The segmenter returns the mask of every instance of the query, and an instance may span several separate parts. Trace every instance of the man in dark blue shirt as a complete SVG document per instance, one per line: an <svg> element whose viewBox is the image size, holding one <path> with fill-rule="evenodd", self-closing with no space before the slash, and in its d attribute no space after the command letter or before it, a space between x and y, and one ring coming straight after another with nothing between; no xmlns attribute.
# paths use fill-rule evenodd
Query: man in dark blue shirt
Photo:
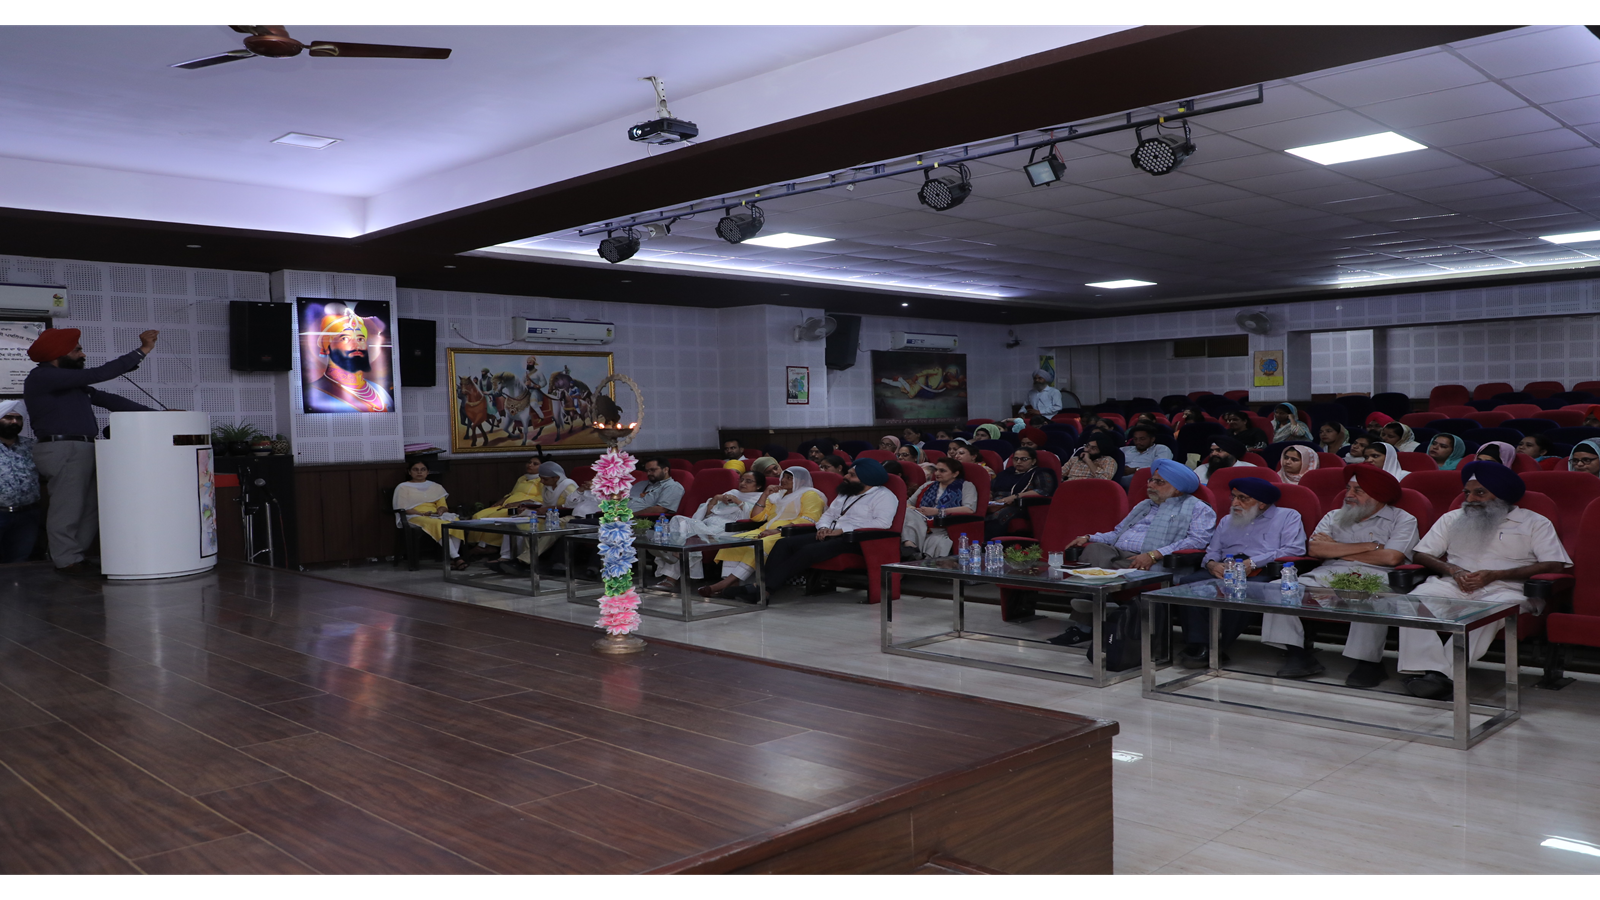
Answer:
<svg viewBox="0 0 1600 900"><path fill-rule="evenodd" d="M0 401L0 564L24 561L33 553L39 528L40 483L32 452L34 439L20 435L23 425L22 400Z"/></svg>
<svg viewBox="0 0 1600 900"><path fill-rule="evenodd" d="M59 571L69 574L97 574L97 570L84 556L99 532L94 440L98 430L92 406L115 411L150 411L147 407L123 397L91 387L134 370L154 348L159 331L149 329L140 335L142 346L101 366L86 369L79 329L46 329L27 351L37 365L24 380L24 397L37 443L32 456L51 493L46 528L52 561Z"/></svg>

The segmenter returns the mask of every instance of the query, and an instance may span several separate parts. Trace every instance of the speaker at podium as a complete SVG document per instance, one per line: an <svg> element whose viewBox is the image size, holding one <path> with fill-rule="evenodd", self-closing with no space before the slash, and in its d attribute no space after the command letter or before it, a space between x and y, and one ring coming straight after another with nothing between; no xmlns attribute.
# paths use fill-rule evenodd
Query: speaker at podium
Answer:
<svg viewBox="0 0 1600 900"><path fill-rule="evenodd" d="M209 571L216 566L218 554L217 507L209 416L201 411L139 411L110 413L108 439L95 441L99 508L102 575L114 580L169 578Z"/></svg>

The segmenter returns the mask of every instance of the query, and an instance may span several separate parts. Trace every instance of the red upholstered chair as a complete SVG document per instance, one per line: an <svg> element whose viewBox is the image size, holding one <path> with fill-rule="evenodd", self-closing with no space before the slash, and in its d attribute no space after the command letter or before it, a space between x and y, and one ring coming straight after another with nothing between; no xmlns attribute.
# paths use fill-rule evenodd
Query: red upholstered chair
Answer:
<svg viewBox="0 0 1600 900"><path fill-rule="evenodd" d="M1233 390L1224 392L1223 396L1227 399L1243 404L1248 400L1249 392L1246 390ZM1193 399L1193 394L1190 398Z"/></svg>
<svg viewBox="0 0 1600 900"><path fill-rule="evenodd" d="M1279 485L1281 496L1277 505L1283 508L1291 509L1298 513L1307 539L1312 535L1324 512L1323 504L1317 494L1301 485L1284 483ZM1313 567L1320 561L1308 556L1301 556L1289 558L1280 558L1280 562L1293 559L1302 570Z"/></svg>
<svg viewBox="0 0 1600 900"><path fill-rule="evenodd" d="M1129 499L1129 508L1147 498L1146 491L1148 483L1152 470L1148 468L1135 470L1131 475L1130 482L1126 492Z"/></svg>
<svg viewBox="0 0 1600 900"><path fill-rule="evenodd" d="M1234 466L1213 473L1208 477L1206 486L1212 497L1213 508L1220 515L1225 514L1231 503L1231 482L1237 478L1254 477L1274 483L1280 483L1281 479L1275 471L1263 467L1249 466Z"/></svg>
<svg viewBox="0 0 1600 900"><path fill-rule="evenodd" d="M1484 427L1496 427L1513 418L1509 413L1497 411L1476 411L1464 417L1480 423Z"/></svg>
<svg viewBox="0 0 1600 900"><path fill-rule="evenodd" d="M751 460L759 458L764 455L760 449L756 448L744 448L743 459L747 460Z"/></svg>
<svg viewBox="0 0 1600 900"><path fill-rule="evenodd" d="M631 473L632 479L635 483L643 481L647 478L646 474L641 470L636 470Z"/></svg>
<svg viewBox="0 0 1600 900"><path fill-rule="evenodd" d="M1404 415L1398 420L1403 424L1412 428L1423 427L1429 422L1447 418L1442 412L1417 412Z"/></svg>
<svg viewBox="0 0 1600 900"><path fill-rule="evenodd" d="M1191 401L1196 401L1202 397L1210 396L1214 396L1214 393L1210 391L1202 391L1204 390L1191 392L1187 395L1187 399Z"/></svg>
<svg viewBox="0 0 1600 900"><path fill-rule="evenodd" d="M686 459L674 458L669 458L669 468L674 469L683 469L692 471L695 465Z"/></svg>
<svg viewBox="0 0 1600 900"><path fill-rule="evenodd" d="M897 497L896 511L891 529L870 532L871 538L864 535L859 540L858 551L843 554L813 565L814 570L835 572L865 570L867 583L868 603L878 604L882 599L881 578L881 566L900 561L900 539L906 513L906 486L899 476L890 475L886 485ZM891 588L891 600L899 597L899 577L895 575Z"/></svg>
<svg viewBox="0 0 1600 900"><path fill-rule="evenodd" d="M902 477L906 484L908 493L915 490L928 480L924 471L919 464L902 464Z"/></svg>
<svg viewBox="0 0 1600 900"><path fill-rule="evenodd" d="M975 463L963 463L962 478L976 487L976 512L970 516L947 517L946 530L953 544L959 545L960 535L965 534L971 542L982 544L984 537L984 518L991 495L991 479L981 466Z"/></svg>
<svg viewBox="0 0 1600 900"><path fill-rule="evenodd" d="M1036 453L1038 464L1053 472L1059 485L1062 477L1062 464L1060 459L1053 452L1041 449L1037 449Z"/></svg>
<svg viewBox="0 0 1600 900"><path fill-rule="evenodd" d="M993 472L998 473L1003 467L1003 462L998 454L991 450L981 449L977 451L980 456Z"/></svg>
<svg viewBox="0 0 1600 900"><path fill-rule="evenodd" d="M1318 451L1319 463L1319 468L1326 469L1338 469L1347 464L1343 457L1337 453Z"/></svg>
<svg viewBox="0 0 1600 900"><path fill-rule="evenodd" d="M879 449L870 449L856 454L856 459L868 458L876 460L880 462L887 462L893 460L896 456L891 452Z"/></svg>
<svg viewBox="0 0 1600 900"><path fill-rule="evenodd" d="M975 428L980 425L993 424L995 420L984 418L976 418L967 420L966 427L970 429Z"/></svg>
<svg viewBox="0 0 1600 900"><path fill-rule="evenodd" d="M1564 458L1557 456L1551 456L1538 461L1538 465L1542 471L1549 472L1558 471L1565 472L1569 471L1568 467Z"/></svg>
<svg viewBox="0 0 1600 900"><path fill-rule="evenodd" d="M1125 419L1122 415L1111 413L1104 413L1099 416L1107 422L1122 430L1126 430L1127 424Z"/></svg>
<svg viewBox="0 0 1600 900"><path fill-rule="evenodd" d="M820 467L814 462L805 458L791 458L784 461L783 468L798 466L805 468L815 476L820 473Z"/></svg>
<svg viewBox="0 0 1600 900"><path fill-rule="evenodd" d="M1064 424L1069 424L1076 428L1080 421L1081 417L1077 414L1063 413L1059 413L1051 417L1050 421L1053 423Z"/></svg>
<svg viewBox="0 0 1600 900"><path fill-rule="evenodd" d="M806 460L807 457L798 453L790 452L781 462Z"/></svg>
<svg viewBox="0 0 1600 900"><path fill-rule="evenodd" d="M1574 385L1573 392L1580 393L1588 393L1600 396L1600 381L1583 381Z"/></svg>
<svg viewBox="0 0 1600 900"><path fill-rule="evenodd" d="M1395 505L1404 511L1409 513L1417 520L1419 537L1426 534L1436 520L1438 515L1433 504L1423 495L1419 492L1411 489L1402 487L1402 497Z"/></svg>
<svg viewBox="0 0 1600 900"><path fill-rule="evenodd" d="M1414 472L1408 475L1402 482L1403 488L1415 490L1428 499L1437 513L1449 509L1452 502L1460 496L1462 485L1459 472L1454 470L1444 471Z"/></svg>
<svg viewBox="0 0 1600 900"><path fill-rule="evenodd" d="M1298 485L1312 491L1321 501L1324 509L1330 509L1342 502L1349 478L1342 464L1337 467L1317 469L1303 475Z"/></svg>
<svg viewBox="0 0 1600 900"><path fill-rule="evenodd" d="M1498 394L1511 393L1515 392L1515 388L1509 383L1496 382L1480 384L1473 390L1472 400L1489 400Z"/></svg>
<svg viewBox="0 0 1600 900"><path fill-rule="evenodd" d="M838 456L848 464L853 463L853 459L852 455L840 449L836 448L832 455Z"/></svg>
<svg viewBox="0 0 1600 900"><path fill-rule="evenodd" d="M1247 413L1250 426L1260 429L1270 439L1275 431L1275 425L1268 419L1254 413Z"/></svg>
<svg viewBox="0 0 1600 900"><path fill-rule="evenodd" d="M835 473L812 471L811 476L814 487L823 493L829 504L835 499L839 485L843 480L843 476Z"/></svg>
<svg viewBox="0 0 1600 900"><path fill-rule="evenodd" d="M1592 539L1596 533L1581 531L1580 520L1596 498L1600 498L1600 479L1585 473L1542 470L1523 474L1523 480L1529 491L1545 495L1553 501L1557 510L1557 528L1570 555L1575 555L1577 548L1574 542L1578 534L1588 534Z"/></svg>
<svg viewBox="0 0 1600 900"><path fill-rule="evenodd" d="M697 472L708 469L721 469L726 461L725 459L709 459L697 461L687 468L695 472ZM674 464L673 468L682 468Z"/></svg>
<svg viewBox="0 0 1600 900"><path fill-rule="evenodd" d="M695 474L692 485L686 486L678 511L678 515L691 516L709 497L736 490L741 473L728 469L717 468Z"/></svg>
<svg viewBox="0 0 1600 900"><path fill-rule="evenodd" d="M1537 417L1555 421L1558 427L1580 427L1585 417L1583 410L1571 409L1562 409L1558 410L1542 410Z"/></svg>
<svg viewBox="0 0 1600 900"><path fill-rule="evenodd" d="M1430 392L1428 410L1433 411L1442 411L1440 407L1451 406L1465 406L1471 398L1471 394L1465 386L1456 384L1435 386Z"/></svg>
<svg viewBox="0 0 1600 900"><path fill-rule="evenodd" d="M1506 413L1512 418L1542 418L1544 411L1538 406L1531 404L1503 404L1496 407L1493 411Z"/></svg>
<svg viewBox="0 0 1600 900"><path fill-rule="evenodd" d="M1248 450L1240 460L1241 463L1253 466L1267 468L1265 459L1260 454Z"/></svg>
<svg viewBox="0 0 1600 900"><path fill-rule="evenodd" d="M1443 415L1447 418L1465 418L1478 411L1474 407L1467 405L1447 405L1433 408L1429 411L1437 412Z"/></svg>
<svg viewBox="0 0 1600 900"><path fill-rule="evenodd" d="M1062 483L1053 495L1049 504L1033 508L1029 513L1041 513L1035 524L1035 537L1008 536L1000 539L1007 544L1038 543L1045 554L1063 551L1067 543L1081 534L1110 531L1125 518L1131 506L1128 496L1117 482L1101 479L1080 479Z"/></svg>
<svg viewBox="0 0 1600 900"><path fill-rule="evenodd" d="M1559 511L1554 502L1547 495L1529 489L1518 502L1518 506L1544 516L1552 522L1570 558L1578 534L1563 534ZM1521 613L1518 617L1518 628L1519 640L1537 641L1545 636L1548 615L1552 610L1548 601L1542 614ZM1554 582L1568 582L1570 587L1570 575L1551 575L1547 576L1535 576L1535 581ZM1459 493L1448 510L1459 509L1464 499ZM1553 590L1553 585L1546 590Z"/></svg>
<svg viewBox="0 0 1600 900"><path fill-rule="evenodd" d="M930 463L936 463L942 459L947 455L944 451L933 449L924 449L923 454L924 460Z"/></svg>
<svg viewBox="0 0 1600 900"><path fill-rule="evenodd" d="M671 478L683 486L686 494L692 490L696 477L692 471L675 468L671 468L670 472Z"/></svg>
<svg viewBox="0 0 1600 900"><path fill-rule="evenodd" d="M1396 452L1397 459L1402 469L1409 472L1438 471L1438 465L1426 452Z"/></svg>
<svg viewBox="0 0 1600 900"><path fill-rule="evenodd" d="M594 477L594 470L591 466L585 465L573 467L567 474L570 478L581 487L590 483Z"/></svg>
<svg viewBox="0 0 1600 900"><path fill-rule="evenodd" d="M1566 392L1561 382L1551 381L1537 381L1528 383L1522 391L1531 395L1537 399L1546 399L1556 394Z"/></svg>
<svg viewBox="0 0 1600 900"><path fill-rule="evenodd" d="M1519 475L1524 475L1543 471L1536 460L1526 454L1520 453L1514 453L1513 460L1512 470Z"/></svg>
<svg viewBox="0 0 1600 900"><path fill-rule="evenodd" d="M1600 503L1591 502L1580 519L1575 532L1583 537L1569 553L1575 563L1571 571L1574 578L1569 611L1552 611L1546 616L1549 641L1555 645L1552 664L1547 666L1546 679L1540 686L1558 687L1571 681L1562 677L1561 658L1565 645L1600 647Z"/></svg>

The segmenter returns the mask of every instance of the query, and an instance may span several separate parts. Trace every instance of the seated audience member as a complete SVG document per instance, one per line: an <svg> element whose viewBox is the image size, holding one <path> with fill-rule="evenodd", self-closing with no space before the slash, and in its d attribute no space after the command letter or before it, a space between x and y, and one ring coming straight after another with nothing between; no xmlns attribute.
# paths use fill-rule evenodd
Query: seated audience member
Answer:
<svg viewBox="0 0 1600 900"><path fill-rule="evenodd" d="M987 423L977 426L974 430L974 440L1002 440L1002 432L999 426L993 423Z"/></svg>
<svg viewBox="0 0 1600 900"><path fill-rule="evenodd" d="M1317 449L1323 452L1339 454L1351 443L1351 437L1349 431L1341 423L1329 421L1322 424L1319 430L1319 436Z"/></svg>
<svg viewBox="0 0 1600 900"><path fill-rule="evenodd" d="M933 465L933 478L909 495L907 502L908 508L902 532L902 559L941 558L950 555L952 542L941 522L943 516L977 514L977 488L962 477L962 469L949 459L943 459Z"/></svg>
<svg viewBox="0 0 1600 900"><path fill-rule="evenodd" d="M1372 445L1381 442L1370 433L1362 431L1353 434L1344 459L1347 464L1361 464L1366 462L1366 450Z"/></svg>
<svg viewBox="0 0 1600 900"><path fill-rule="evenodd" d="M1292 404L1285 402L1274 408L1272 418L1275 430L1272 439L1274 443L1289 441L1311 441L1312 437L1308 426L1298 418L1298 412Z"/></svg>
<svg viewBox="0 0 1600 900"><path fill-rule="evenodd" d="M745 472L734 491L710 497L698 507L692 516L674 516L670 523L671 533L687 539L696 537L715 540L724 536L728 524L748 518L756 502L765 496L766 479L755 472ZM657 572L661 579L654 587L661 590L676 591L679 587L678 579L682 576L679 553L668 550L650 550L655 559ZM700 553L690 553L689 576L692 580L702 580L704 555Z"/></svg>
<svg viewBox="0 0 1600 900"><path fill-rule="evenodd" d="M658 457L645 460L644 466L646 480L634 483L630 491L629 506L636 518L656 518L662 515L674 515L683 498L684 490L683 486L671 478L669 460Z"/></svg>
<svg viewBox="0 0 1600 900"><path fill-rule="evenodd" d="M1305 474L1318 468L1320 463L1320 457L1311 447L1304 445L1286 447L1281 453L1278 473L1283 483L1298 484Z"/></svg>
<svg viewBox="0 0 1600 900"><path fill-rule="evenodd" d="M895 451L895 459L905 465L920 465L924 460L920 447L915 444L902 444L901 448Z"/></svg>
<svg viewBox="0 0 1600 900"><path fill-rule="evenodd" d="M1063 407L1062 395L1059 390L1053 386L1054 373L1042 367L1034 370L1032 377L1032 388L1026 398L1025 410L1048 417L1059 413Z"/></svg>
<svg viewBox="0 0 1600 900"><path fill-rule="evenodd" d="M1048 434L1039 427L1031 426L1022 430L1019 435L1019 445L1030 449L1039 450L1045 449L1049 441Z"/></svg>
<svg viewBox="0 0 1600 900"><path fill-rule="evenodd" d="M1207 482L1211 474L1222 469L1240 465L1240 460L1246 451L1245 447L1240 441L1225 435L1217 435L1212 440L1206 461L1195 470L1197 476L1203 484Z"/></svg>
<svg viewBox="0 0 1600 900"><path fill-rule="evenodd" d="M1144 423L1159 428L1160 424L1154 413L1146 411L1137 413L1133 416L1130 422L1130 427L1135 424L1140 423Z"/></svg>
<svg viewBox="0 0 1600 900"><path fill-rule="evenodd" d="M903 481L905 479L904 470L901 464L897 459L881 463L886 473L901 477Z"/></svg>
<svg viewBox="0 0 1600 900"><path fill-rule="evenodd" d="M821 462L828 456L834 454L838 444L831 439L824 438L813 442L811 447L807 454L808 459L820 466Z"/></svg>
<svg viewBox="0 0 1600 900"><path fill-rule="evenodd" d="M1080 449L1071 456L1063 470L1063 480L1073 480L1092 478L1113 480L1119 477L1121 465L1115 439L1108 434L1098 433L1091 435Z"/></svg>
<svg viewBox="0 0 1600 900"><path fill-rule="evenodd" d="M1585 417L1582 425L1585 427L1600 427L1600 405L1590 405L1585 412Z"/></svg>
<svg viewBox="0 0 1600 900"><path fill-rule="evenodd" d="M769 458L775 460L783 459L787 457L788 453L787 449L780 445L772 444L774 445L768 445L762 449L760 458ZM779 476L775 473L772 477L773 481Z"/></svg>
<svg viewBox="0 0 1600 900"><path fill-rule="evenodd" d="M0 401L0 513L0 563L23 562L32 555L40 532L41 510L40 506L41 488L38 468L33 456L37 441L35 437L22 435L25 423L23 415L25 406L22 400Z"/></svg>
<svg viewBox="0 0 1600 900"><path fill-rule="evenodd" d="M966 442L957 438L950 443L947 457L961 463L975 463L981 466L987 474L993 477L994 473L987 464L971 448Z"/></svg>
<svg viewBox="0 0 1600 900"><path fill-rule="evenodd" d="M1386 472L1368 465L1351 465L1345 472L1350 476L1342 506L1324 516L1307 544L1306 555L1325 561L1299 578L1302 583L1327 588L1329 578L1342 573L1370 574L1385 578L1394 567L1407 563L1419 538L1417 519L1393 504L1401 498L1401 484ZM1266 613L1263 618L1262 641L1285 649L1286 659L1276 676L1294 678L1311 677L1324 671L1324 667L1304 645L1304 627L1301 617ZM1372 688L1387 678L1382 659L1388 626L1351 622L1343 656L1358 661L1344 682L1349 687Z"/></svg>
<svg viewBox="0 0 1600 900"><path fill-rule="evenodd" d="M722 445L724 459L729 460L742 460L744 456L744 450L740 442L736 439L731 439L723 442Z"/></svg>
<svg viewBox="0 0 1600 900"><path fill-rule="evenodd" d="M1078 559L1082 564L1111 568L1164 569L1164 558L1178 551L1204 549L1209 545L1216 523L1216 515L1211 506L1193 495L1200 486L1200 479L1183 464L1169 459L1159 459L1153 464L1145 496L1112 531L1077 536L1068 546L1085 548ZM1092 601L1074 600L1070 626L1063 634L1051 639L1052 643L1074 645L1090 639Z"/></svg>
<svg viewBox="0 0 1600 900"><path fill-rule="evenodd" d="M920 451L923 447L924 441L923 435L913 427L906 427L903 431L901 437L901 447L910 446Z"/></svg>
<svg viewBox="0 0 1600 900"><path fill-rule="evenodd" d="M934 433L935 444L944 444L953 439L954 435L948 429L939 429Z"/></svg>
<svg viewBox="0 0 1600 900"><path fill-rule="evenodd" d="M1187 465L1198 465L1210 453L1211 443L1211 434L1205 424L1204 412L1196 406L1183 410L1174 421L1176 441L1181 458L1177 460Z"/></svg>
<svg viewBox="0 0 1600 900"><path fill-rule="evenodd" d="M1540 462L1554 455L1552 443L1541 434L1528 434L1517 444L1517 451L1532 458L1535 462Z"/></svg>
<svg viewBox="0 0 1600 900"><path fill-rule="evenodd" d="M1411 596L1517 603L1521 612L1538 613L1542 604L1524 596L1523 584L1534 575L1560 572L1572 563L1548 518L1516 505L1527 490L1521 477L1499 463L1477 461L1461 468L1464 501L1460 509L1445 512L1415 547L1414 560L1435 574L1411 592ZM1435 700L1451 696L1454 685L1447 673L1452 670L1453 636L1442 643L1440 633L1403 627L1399 631L1399 672L1412 675L1404 684L1411 695ZM1502 620L1467 633L1469 662L1481 659L1504 624Z"/></svg>
<svg viewBox="0 0 1600 900"><path fill-rule="evenodd" d="M1516 451L1510 444L1499 441L1491 441L1483 444L1479 447L1474 460L1497 462L1509 468L1513 466Z"/></svg>
<svg viewBox="0 0 1600 900"><path fill-rule="evenodd" d="M1463 461L1467 446L1464 439L1451 433L1440 433L1433 438L1428 447L1427 453L1440 470L1454 471Z"/></svg>
<svg viewBox="0 0 1600 900"><path fill-rule="evenodd" d="M1131 443L1122 449L1125 467L1129 472L1150 467L1156 459L1172 459L1171 448L1156 442L1159 432L1155 425L1141 423L1131 427L1128 433Z"/></svg>
<svg viewBox="0 0 1600 900"><path fill-rule="evenodd" d="M1411 428L1401 423L1392 421L1382 426L1379 434L1381 441L1391 445L1401 452L1415 452L1418 446Z"/></svg>
<svg viewBox="0 0 1600 900"><path fill-rule="evenodd" d="M819 469L824 472L843 475L848 467L848 465L842 457L830 454L822 459L819 463Z"/></svg>
<svg viewBox="0 0 1600 900"><path fill-rule="evenodd" d="M763 524L762 528L738 534L742 538L762 538L765 553L769 553L780 537L780 529L787 526L816 524L827 504L825 495L812 486L810 471L802 466L793 466L784 470L780 481L768 484L752 509L750 518ZM722 596L754 575L755 553L753 547L736 547L722 550L714 557L723 567L724 578L715 584L701 587L697 592L704 597Z"/></svg>
<svg viewBox="0 0 1600 900"><path fill-rule="evenodd" d="M992 480L991 497L985 523L985 541L1005 535L1010 522L1017 517L1027 515L1022 503L1024 498L1050 496L1058 485L1053 471L1037 465L1037 451L1019 447L1012 454L1011 467L1003 471Z"/></svg>
<svg viewBox="0 0 1600 900"><path fill-rule="evenodd" d="M1367 447L1365 453L1365 463L1380 468L1394 477L1399 481L1404 479L1409 473L1402 468L1398 459L1398 452L1392 444L1380 441Z"/></svg>
<svg viewBox="0 0 1600 900"><path fill-rule="evenodd" d="M743 474L746 470L745 462L741 459L726 459L720 468L728 469Z"/></svg>
<svg viewBox="0 0 1600 900"><path fill-rule="evenodd" d="M449 511L446 501L448 493L442 486L428 479L429 471L426 462L416 461L408 469L409 480L396 486L392 498L392 508L406 517L406 522L419 528L437 543L441 541L443 523L459 520L459 516ZM459 556L460 536L452 535L446 548L453 569L462 570L469 565Z"/></svg>
<svg viewBox="0 0 1600 900"><path fill-rule="evenodd" d="M1088 435L1094 432L1109 432L1113 430L1113 426L1097 414L1086 412L1080 417L1081 434Z"/></svg>
<svg viewBox="0 0 1600 900"><path fill-rule="evenodd" d="M537 492L531 501L524 503L524 509L530 514L538 514L547 509L572 509L580 492L576 483L565 475L564 468L552 461L546 461L538 468ZM531 553L523 546L524 538L512 537L501 543L500 558L490 566L503 574L519 574L518 570L526 571L535 556L543 556L561 537L557 535L543 535L536 539Z"/></svg>
<svg viewBox="0 0 1600 900"><path fill-rule="evenodd" d="M1593 475L1600 475L1600 439L1590 439L1581 442L1574 446L1568 457L1568 467L1570 471L1581 472Z"/></svg>
<svg viewBox="0 0 1600 900"><path fill-rule="evenodd" d="M1394 422L1395 420L1386 414L1375 411L1368 415L1365 421L1365 427L1369 432L1380 433L1385 426Z"/></svg>
<svg viewBox="0 0 1600 900"><path fill-rule="evenodd" d="M755 459L750 462L747 470L762 475L770 483L776 483L782 472L782 468L775 457L767 455Z"/></svg>
<svg viewBox="0 0 1600 900"><path fill-rule="evenodd" d="M823 513L814 532L780 538L774 545L762 572L769 594L776 593L793 577L802 573L812 565L855 550L859 546L850 533L862 530L886 530L891 528L898 504L894 492L886 486L888 475L877 461L863 458L852 466L839 486L836 498ZM744 584L730 591L731 596L751 602L759 601L755 585Z"/></svg>
<svg viewBox="0 0 1600 900"><path fill-rule="evenodd" d="M900 438L890 435L886 435L881 438L877 449L893 453L897 452L903 443Z"/></svg>
<svg viewBox="0 0 1600 900"><path fill-rule="evenodd" d="M1224 557L1243 556L1248 581L1267 582L1273 580L1263 569L1281 557L1303 556L1305 552L1305 535L1299 514L1294 510L1277 506L1282 491L1274 484L1253 477L1236 479L1231 484L1230 515L1219 520L1204 558L1204 568L1176 577L1179 584L1222 578ZM1209 665L1209 610L1197 607L1177 607L1183 626L1184 648L1177 662L1185 668L1201 668ZM1221 611L1219 650L1225 650L1245 628L1247 613L1235 610Z"/></svg>
<svg viewBox="0 0 1600 900"><path fill-rule="evenodd" d="M1265 448L1270 441L1268 437L1261 429L1251 426L1246 413L1236 410L1231 410L1224 413L1221 418L1229 436L1242 443L1246 451L1258 451Z"/></svg>

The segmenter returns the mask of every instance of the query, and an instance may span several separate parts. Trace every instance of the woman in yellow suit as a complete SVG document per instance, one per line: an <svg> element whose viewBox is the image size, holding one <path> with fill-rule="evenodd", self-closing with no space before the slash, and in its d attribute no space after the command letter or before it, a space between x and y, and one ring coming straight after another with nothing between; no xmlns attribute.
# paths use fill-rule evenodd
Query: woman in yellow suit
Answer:
<svg viewBox="0 0 1600 900"><path fill-rule="evenodd" d="M525 475L518 478L510 492L499 500L494 506L485 508L474 514L472 519L499 518L527 515L527 511L540 506L544 487L539 478L540 459L534 455L528 459L525 465ZM475 532L480 544L498 547L502 545L502 535L488 532Z"/></svg>
<svg viewBox="0 0 1600 900"><path fill-rule="evenodd" d="M429 471L426 463L418 461L409 466L409 480L398 485L393 493L392 506L398 517L403 514L409 524L417 526L436 542L441 542L442 523L458 520L458 516L449 512L446 500L449 493L440 485L428 480ZM460 537L451 536L447 549L452 567L458 570L466 568L468 564L459 557Z"/></svg>
<svg viewBox="0 0 1600 900"><path fill-rule="evenodd" d="M766 523L763 529L741 533L740 538L763 537L764 554L769 552L780 537L779 528L791 525L816 523L826 509L827 501L824 494L813 487L809 470L795 466L785 469L777 488L769 486L761 499L757 501L752 514L752 520ZM739 585L754 575L755 553L752 547L722 549L716 556L717 561L724 563L724 578L717 583L699 588L697 592L706 597L712 597Z"/></svg>

